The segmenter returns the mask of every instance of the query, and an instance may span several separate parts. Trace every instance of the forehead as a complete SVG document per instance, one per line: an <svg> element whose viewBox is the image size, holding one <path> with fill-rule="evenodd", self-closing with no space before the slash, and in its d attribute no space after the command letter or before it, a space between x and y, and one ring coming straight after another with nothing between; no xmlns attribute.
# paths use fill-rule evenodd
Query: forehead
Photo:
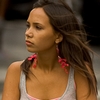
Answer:
<svg viewBox="0 0 100 100"><path fill-rule="evenodd" d="M43 8L34 8L30 13L28 19L29 20L30 19L36 21L40 21L40 22L44 21L45 22L49 22L49 18L44 11Z"/></svg>

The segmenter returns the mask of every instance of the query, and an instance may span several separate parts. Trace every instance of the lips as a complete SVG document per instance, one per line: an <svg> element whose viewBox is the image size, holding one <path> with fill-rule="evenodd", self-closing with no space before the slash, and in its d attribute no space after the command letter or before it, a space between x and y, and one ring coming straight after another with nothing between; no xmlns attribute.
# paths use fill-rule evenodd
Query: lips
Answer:
<svg viewBox="0 0 100 100"><path fill-rule="evenodd" d="M33 43L27 40L26 41L26 45L29 46L33 45Z"/></svg>

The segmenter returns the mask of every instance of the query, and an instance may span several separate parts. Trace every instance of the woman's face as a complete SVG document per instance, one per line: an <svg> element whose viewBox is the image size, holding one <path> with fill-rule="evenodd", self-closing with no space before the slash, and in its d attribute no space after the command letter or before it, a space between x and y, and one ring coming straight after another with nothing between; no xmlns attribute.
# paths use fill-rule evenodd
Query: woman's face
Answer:
<svg viewBox="0 0 100 100"><path fill-rule="evenodd" d="M25 33L26 44L28 51L33 52L42 52L48 50L52 49L50 48L54 48L56 47L56 43L55 42L57 37L57 33L55 33L55 32L51 25L49 21L49 19L45 12L44 12L43 8L36 8L31 11L27 20L27 29Z"/></svg>

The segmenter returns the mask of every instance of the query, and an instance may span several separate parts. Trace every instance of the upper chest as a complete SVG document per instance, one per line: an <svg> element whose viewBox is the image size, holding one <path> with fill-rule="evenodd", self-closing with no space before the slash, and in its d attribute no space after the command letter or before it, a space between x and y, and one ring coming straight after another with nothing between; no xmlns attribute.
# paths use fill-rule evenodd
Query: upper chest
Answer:
<svg viewBox="0 0 100 100"><path fill-rule="evenodd" d="M30 80L28 77L26 80L26 89L28 94L34 97L39 98L54 98L61 97L66 89L66 88L68 84L68 77L69 75L65 73L61 73L63 72L57 74L57 73L44 74L40 73L41 74L35 75L36 74L32 75L30 73Z"/></svg>

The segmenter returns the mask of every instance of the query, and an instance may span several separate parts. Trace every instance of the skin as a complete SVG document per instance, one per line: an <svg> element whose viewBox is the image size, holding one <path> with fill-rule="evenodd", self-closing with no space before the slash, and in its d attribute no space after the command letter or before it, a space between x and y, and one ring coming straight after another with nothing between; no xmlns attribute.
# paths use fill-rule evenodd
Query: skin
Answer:
<svg viewBox="0 0 100 100"><path fill-rule="evenodd" d="M58 62L58 60L56 48L57 44L62 41L63 38L61 34L54 31L51 25L50 24L48 16L47 16L42 8L34 8L30 13L27 22L27 29L25 35L27 50L30 52L34 52L38 53L38 61L37 65L35 69L31 66L30 67L30 71L33 73L29 73L29 78L26 79L26 85L27 93L32 96L36 98L40 98L42 100L49 100L53 98L57 98L62 96L67 86L68 82L68 75L70 74L66 74ZM7 71L7 74L5 80L3 93L2 100L19 100L20 96L19 86L20 76L21 71L20 66L22 62L23 61L18 61L20 62L15 62L10 65ZM86 78L84 77L79 73L75 71L75 80L76 86L77 100L93 100L97 100L95 95L93 94L90 95L87 99L84 97L88 94L89 90L89 85ZM68 73L70 68L71 67L68 67ZM33 63L34 65L34 62Z"/></svg>

